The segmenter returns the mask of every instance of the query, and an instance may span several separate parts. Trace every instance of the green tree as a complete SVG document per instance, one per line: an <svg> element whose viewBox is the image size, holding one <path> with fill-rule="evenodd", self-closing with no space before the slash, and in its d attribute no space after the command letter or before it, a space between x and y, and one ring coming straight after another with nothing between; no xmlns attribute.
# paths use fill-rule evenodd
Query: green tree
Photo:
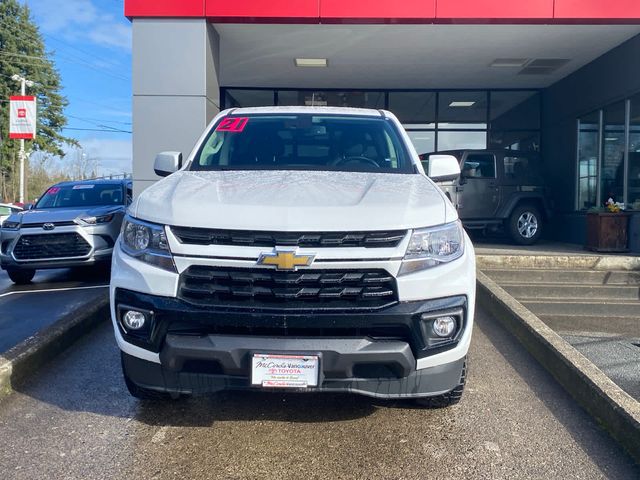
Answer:
<svg viewBox="0 0 640 480"><path fill-rule="evenodd" d="M30 16L29 8L15 0L0 0L0 140L0 173L10 178L19 175L16 168L19 148L19 142L8 138L9 118L8 98L19 93L20 84L10 78L16 73L36 83L28 89L27 94L36 96L38 104L38 122L36 139L32 142L27 142L27 148L57 156L64 156L63 143L77 145L77 141L62 135L62 130L67 121L63 111L68 103L65 97L60 93L61 87L60 76L51 58L51 52L47 52L40 32Z"/></svg>

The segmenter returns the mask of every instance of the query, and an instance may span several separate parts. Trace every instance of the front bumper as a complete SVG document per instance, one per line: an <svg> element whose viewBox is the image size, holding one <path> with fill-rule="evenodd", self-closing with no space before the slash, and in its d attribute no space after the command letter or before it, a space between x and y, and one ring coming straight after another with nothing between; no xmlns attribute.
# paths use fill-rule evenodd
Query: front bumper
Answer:
<svg viewBox="0 0 640 480"><path fill-rule="evenodd" d="M396 277L398 288L398 303L376 311L312 312L279 311L271 312L204 307L178 300L179 274L194 265L255 268L255 260L216 258L214 250L203 251L208 257L174 256L177 272L167 271L142 262L123 253L117 244L114 252L111 281L111 313L116 339L122 354L125 373L133 383L148 389L178 393L203 393L229 389L250 389L250 360L253 353L309 354L321 357L319 386L304 391L352 392L384 398L404 398L432 396L449 391L458 385L471 340L475 299L475 265L473 248L470 241L463 257L454 262L413 274L397 276L401 261L393 255L389 260L346 260L327 262L318 259L311 268L383 268ZM428 348L417 323L422 314L462 311L463 327L452 343ZM126 307L144 310L152 315L148 330L130 335L123 328L120 318Z"/></svg>
<svg viewBox="0 0 640 480"><path fill-rule="evenodd" d="M161 297L118 289L115 294L117 337L125 343L147 351L157 352L159 363L123 353L123 367L130 380L141 387L164 392L199 394L228 389L251 389L250 366L253 353L316 355L320 358L320 385L304 391L349 392L384 398L406 398L436 395L452 390L459 382L467 346L459 344L469 329L467 297L460 296L424 301L402 302L379 311L361 312L312 313L229 311L215 310L194 306L175 298ZM434 343L425 335L421 318L447 314L453 312L460 314L460 328L453 339ZM148 316L148 324L140 331L127 331L120 320L127 309L142 311ZM418 368L419 362L440 354L449 354L457 350L459 355L455 360L427 368Z"/></svg>
<svg viewBox="0 0 640 480"><path fill-rule="evenodd" d="M420 370L413 370L405 377L384 377L360 378L354 375L346 378L328 377L324 371L318 387L305 388L304 392L354 393L372 397L388 399L399 398L418 398L438 395L451 391L459 384L465 359L462 358L456 361ZM250 386L250 379L245 370L241 375L230 375L181 370L145 360L123 353L122 358L123 369L129 380L141 387L160 392L187 394L204 394L227 390L249 390L259 388ZM246 336L233 339L225 339L226 342L247 340ZM335 352L321 352L323 360ZM233 357L236 350L232 349L228 356ZM246 346L239 349L244 350Z"/></svg>
<svg viewBox="0 0 640 480"><path fill-rule="evenodd" d="M101 263L106 263L110 261L113 251L114 244L119 232L119 224L114 221L108 224L92 226L82 226L78 225L57 227L53 230L46 231L39 227L30 228L26 225L18 230L11 230L3 229L0 239L0 268L5 269L45 269L90 266ZM44 238L48 235L55 235L58 234L76 234L88 245L88 251L80 255L66 255L62 257L54 255L48 255L44 258L24 259L16 255L14 250L21 238L37 237Z"/></svg>

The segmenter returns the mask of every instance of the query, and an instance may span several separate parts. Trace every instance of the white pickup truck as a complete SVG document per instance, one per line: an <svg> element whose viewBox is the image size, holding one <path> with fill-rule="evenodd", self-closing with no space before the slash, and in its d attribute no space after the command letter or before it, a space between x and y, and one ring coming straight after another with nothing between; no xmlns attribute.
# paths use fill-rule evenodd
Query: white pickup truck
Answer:
<svg viewBox="0 0 640 480"><path fill-rule="evenodd" d="M467 357L473 326L475 294L475 260L473 247L449 201L432 180L454 179L461 172L455 157L431 157L428 178L409 139L398 120L388 111L317 107L264 107L224 110L212 121L185 162L179 152L164 152L156 158L155 171L164 178L143 192L131 205L114 252L110 290L112 319L128 390L138 398L173 397L232 389L288 389L298 391L349 392L387 399L413 399L423 406L446 406L458 402L464 389Z"/></svg>

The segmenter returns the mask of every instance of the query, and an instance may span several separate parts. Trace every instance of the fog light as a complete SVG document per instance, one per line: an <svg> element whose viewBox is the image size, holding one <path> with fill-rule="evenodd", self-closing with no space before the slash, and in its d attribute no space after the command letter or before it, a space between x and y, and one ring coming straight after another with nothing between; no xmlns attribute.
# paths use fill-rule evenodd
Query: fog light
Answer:
<svg viewBox="0 0 640 480"><path fill-rule="evenodd" d="M131 310L127 310L123 317L123 322L126 328L132 330L139 330L145 325L146 319L145 315L141 312Z"/></svg>
<svg viewBox="0 0 640 480"><path fill-rule="evenodd" d="M452 336L455 331L456 327L456 320L453 316L436 317L433 322L433 330L436 335L440 337L448 337Z"/></svg>

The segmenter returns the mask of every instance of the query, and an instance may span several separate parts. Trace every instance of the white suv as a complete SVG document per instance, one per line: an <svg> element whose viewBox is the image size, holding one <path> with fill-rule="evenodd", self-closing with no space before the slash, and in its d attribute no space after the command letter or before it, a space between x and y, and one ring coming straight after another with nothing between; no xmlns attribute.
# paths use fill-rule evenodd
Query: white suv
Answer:
<svg viewBox="0 0 640 480"><path fill-rule="evenodd" d="M426 406L447 406L460 400L466 376L466 359L472 333L475 295L475 263L473 247L459 221L455 209L436 185L425 175L418 156L398 120L390 112L364 109L303 107L263 107L221 111L201 137L185 163L180 152L166 152L156 157L155 172L167 177L143 192L131 205L113 255L111 286L111 313L127 386L133 396L143 398L212 392L228 389L281 389L354 393L383 398L411 398ZM441 156L430 158L430 177L441 180L460 175L456 158Z"/></svg>

